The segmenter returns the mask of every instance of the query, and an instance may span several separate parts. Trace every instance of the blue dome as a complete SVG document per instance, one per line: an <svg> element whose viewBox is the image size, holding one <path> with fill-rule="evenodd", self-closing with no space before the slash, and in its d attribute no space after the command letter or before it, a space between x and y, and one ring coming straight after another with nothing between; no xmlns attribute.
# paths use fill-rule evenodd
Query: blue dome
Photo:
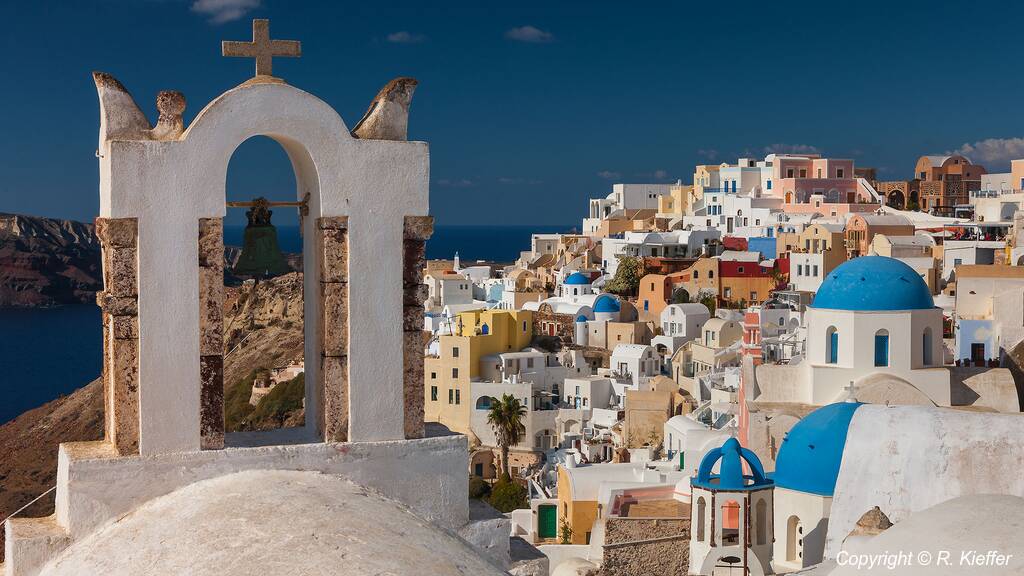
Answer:
<svg viewBox="0 0 1024 576"><path fill-rule="evenodd" d="M829 273L817 291L812 304L812 308L863 311L878 311L928 309L935 307L929 288L916 271L902 261L882 256L864 256L845 262Z"/></svg>
<svg viewBox="0 0 1024 576"><path fill-rule="evenodd" d="M710 450L701 461L696 478L690 480L692 486L713 490L751 490L770 487L773 481L766 477L759 459L751 450L742 447L735 438L730 438L721 447ZM743 475L743 461L747 464L751 471L750 475ZM711 473L718 460L722 461L718 473Z"/></svg>
<svg viewBox="0 0 1024 576"><path fill-rule="evenodd" d="M590 279L585 275L579 272L575 272L567 277L563 283L567 285L587 285L591 284Z"/></svg>
<svg viewBox="0 0 1024 576"><path fill-rule="evenodd" d="M615 313L620 312L621 306L617 299L611 296L605 295L601 295L595 303L593 310L596 313Z"/></svg>
<svg viewBox="0 0 1024 576"><path fill-rule="evenodd" d="M584 323L588 322L588 320L586 316L581 314L576 318L576 322L579 323Z"/></svg>
<svg viewBox="0 0 1024 576"><path fill-rule="evenodd" d="M832 497L834 491L846 442L848 429L855 412L863 404L855 402L842 402L824 406L810 413L796 424L787 434L782 444L777 458L774 479L776 486L802 492Z"/></svg>

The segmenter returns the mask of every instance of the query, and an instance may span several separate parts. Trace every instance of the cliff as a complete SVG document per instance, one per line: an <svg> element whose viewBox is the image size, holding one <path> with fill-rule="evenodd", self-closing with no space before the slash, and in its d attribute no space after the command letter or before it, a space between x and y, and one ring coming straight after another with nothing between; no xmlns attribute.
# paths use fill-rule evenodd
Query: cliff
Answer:
<svg viewBox="0 0 1024 576"><path fill-rule="evenodd" d="M102 288L100 247L92 225L71 221L0 213L0 307L42 307L93 301L95 293Z"/></svg>
<svg viewBox="0 0 1024 576"><path fill-rule="evenodd" d="M58 445L63 442L100 439L103 432L103 383L97 379L72 393L29 411L0 427L0 508L0 521L55 484ZM273 368L303 357L302 273L293 273L256 283L250 281L225 290L225 388L252 383L247 377L255 368ZM303 415L300 409L267 415L267 409L255 414L245 429L260 429L269 425L301 425ZM18 515L22 517L43 516L53 513L53 493ZM0 562L2 562L3 533L0 529Z"/></svg>

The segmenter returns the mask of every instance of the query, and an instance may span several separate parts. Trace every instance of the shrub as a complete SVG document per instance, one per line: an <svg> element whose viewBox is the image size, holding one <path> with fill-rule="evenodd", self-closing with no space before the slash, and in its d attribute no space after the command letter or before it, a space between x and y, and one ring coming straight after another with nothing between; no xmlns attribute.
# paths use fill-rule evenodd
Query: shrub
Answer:
<svg viewBox="0 0 1024 576"><path fill-rule="evenodd" d="M481 499L487 497L491 491L491 487L481 476L471 475L469 481L469 498L474 499Z"/></svg>
<svg viewBox="0 0 1024 576"><path fill-rule="evenodd" d="M526 488L518 485L506 476L501 479L492 487L489 502L494 508L503 513L511 512L516 509L527 508L529 507Z"/></svg>

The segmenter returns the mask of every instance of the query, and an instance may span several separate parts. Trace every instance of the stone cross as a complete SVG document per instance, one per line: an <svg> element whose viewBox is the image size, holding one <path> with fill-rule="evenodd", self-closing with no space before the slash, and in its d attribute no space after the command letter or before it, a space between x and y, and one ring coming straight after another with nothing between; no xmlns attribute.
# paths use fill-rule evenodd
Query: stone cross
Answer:
<svg viewBox="0 0 1024 576"><path fill-rule="evenodd" d="M855 395L856 387L854 381L850 380L848 385L843 388L847 391L846 402L857 402Z"/></svg>
<svg viewBox="0 0 1024 576"><path fill-rule="evenodd" d="M222 55L226 57L248 57L256 59L256 76L272 76L272 60L274 56L287 57L301 57L301 45L299 41L285 40L271 40L269 36L269 19L253 19L253 42L233 41L222 41Z"/></svg>

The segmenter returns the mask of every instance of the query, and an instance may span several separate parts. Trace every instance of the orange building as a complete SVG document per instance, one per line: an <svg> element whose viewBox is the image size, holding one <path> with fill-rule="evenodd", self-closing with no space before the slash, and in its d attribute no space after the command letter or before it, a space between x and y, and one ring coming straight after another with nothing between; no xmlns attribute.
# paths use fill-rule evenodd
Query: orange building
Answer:
<svg viewBox="0 0 1024 576"><path fill-rule="evenodd" d="M925 211L951 211L953 206L969 203L969 192L981 189L981 176L987 173L984 166L974 164L964 156L954 154L947 156L920 156L915 167L915 179L919 180L920 210Z"/></svg>
<svg viewBox="0 0 1024 576"><path fill-rule="evenodd" d="M870 246L876 234L885 234L889 236L912 236L915 231L914 225L904 216L892 215L857 214L847 222L845 233L847 259L868 255Z"/></svg>

